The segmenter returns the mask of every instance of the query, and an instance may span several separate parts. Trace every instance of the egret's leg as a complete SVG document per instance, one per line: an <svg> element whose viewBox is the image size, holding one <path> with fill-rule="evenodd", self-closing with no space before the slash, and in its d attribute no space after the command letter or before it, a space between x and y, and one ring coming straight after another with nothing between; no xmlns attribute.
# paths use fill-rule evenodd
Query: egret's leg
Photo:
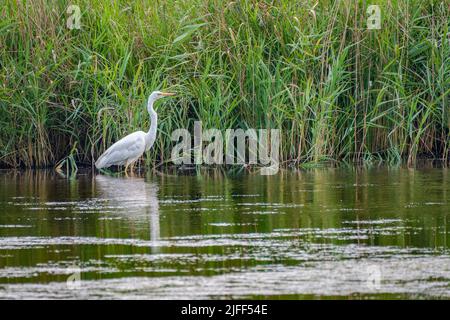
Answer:
<svg viewBox="0 0 450 320"><path fill-rule="evenodd" d="M133 163L131 162L130 161L129 168L130 175L132 175L133 171Z"/></svg>
<svg viewBox="0 0 450 320"><path fill-rule="evenodd" d="M126 163L125 170L125 176L128 177L128 173L127 170L128 172L128 168L129 164L127 163Z"/></svg>

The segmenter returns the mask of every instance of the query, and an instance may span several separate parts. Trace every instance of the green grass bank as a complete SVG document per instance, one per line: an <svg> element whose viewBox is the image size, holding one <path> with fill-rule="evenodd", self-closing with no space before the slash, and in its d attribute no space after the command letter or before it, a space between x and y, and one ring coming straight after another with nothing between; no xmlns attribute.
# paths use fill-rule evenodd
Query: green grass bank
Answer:
<svg viewBox="0 0 450 320"><path fill-rule="evenodd" d="M449 161L450 147L450 3L446 1L393 0L363 1L228 1L206 0L166 1L99 1L43 1L3 0L0 6L0 167L33 167L50 166L68 156L87 166L112 143L127 133L150 126L144 104L150 92L156 89L171 89L179 93L178 97L159 105L159 133L154 148L144 157L147 164L168 162L173 144L170 133L176 128L192 128L194 121L201 120L204 128L279 128L282 134L281 160L286 163L322 162L327 160L368 162L382 159L390 163L405 161L412 165L421 156ZM80 30L67 28L68 5L78 5L81 11ZM372 4L380 5L381 29L368 29L367 24L372 13L366 9Z"/></svg>

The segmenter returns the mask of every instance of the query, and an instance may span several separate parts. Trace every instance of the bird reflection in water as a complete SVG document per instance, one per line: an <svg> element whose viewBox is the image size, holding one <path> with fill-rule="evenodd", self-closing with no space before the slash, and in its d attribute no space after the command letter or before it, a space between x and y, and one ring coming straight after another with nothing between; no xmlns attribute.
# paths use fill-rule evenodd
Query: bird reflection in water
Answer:
<svg viewBox="0 0 450 320"><path fill-rule="evenodd" d="M99 193L98 197L107 201L109 208L130 219L137 220L149 220L150 238L152 245L152 252L159 252L160 227L159 206L157 195L158 193L158 185L153 182L146 182L144 178L140 178L136 177L130 178L113 177L102 175L97 175L95 179L96 188Z"/></svg>

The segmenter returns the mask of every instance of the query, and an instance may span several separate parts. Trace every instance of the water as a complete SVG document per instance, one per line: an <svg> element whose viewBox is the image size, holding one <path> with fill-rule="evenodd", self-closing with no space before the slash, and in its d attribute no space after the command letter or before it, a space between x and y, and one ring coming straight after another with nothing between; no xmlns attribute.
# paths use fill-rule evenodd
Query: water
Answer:
<svg viewBox="0 0 450 320"><path fill-rule="evenodd" d="M138 298L167 299L252 298L450 298L450 258L448 246L450 238L450 171L444 168L404 169L345 169L328 168L281 173L275 176L246 174L230 177L215 171L194 176L150 175L144 177L120 178L82 173L72 181L47 171L14 172L0 171L0 298L80 298L131 299Z"/></svg>

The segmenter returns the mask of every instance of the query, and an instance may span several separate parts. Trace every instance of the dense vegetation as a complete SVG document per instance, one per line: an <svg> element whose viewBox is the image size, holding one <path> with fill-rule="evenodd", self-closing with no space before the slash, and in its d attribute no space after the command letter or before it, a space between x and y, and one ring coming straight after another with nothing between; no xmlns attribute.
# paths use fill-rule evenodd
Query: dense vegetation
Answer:
<svg viewBox="0 0 450 320"><path fill-rule="evenodd" d="M140 128L147 129L149 120L144 106L149 92L159 88L175 90L181 95L159 106L160 130L155 147L146 157L146 162L167 162L173 145L169 134L176 128L192 128L194 120L202 120L204 128L278 128L282 130L281 160L292 163L320 162L325 160L370 161L381 159L397 163L403 160L413 163L419 156L449 160L450 20L449 1L393 0L377 0L381 10L381 30L367 29L367 8L371 1L335 1L245 0L231 1L209 0L163 1L149 0L127 1L81 0L77 1L3 0L0 9L0 165L5 166L50 166L67 156L88 165L110 144L127 133ZM68 29L66 8L73 3L81 8L81 29Z"/></svg>

